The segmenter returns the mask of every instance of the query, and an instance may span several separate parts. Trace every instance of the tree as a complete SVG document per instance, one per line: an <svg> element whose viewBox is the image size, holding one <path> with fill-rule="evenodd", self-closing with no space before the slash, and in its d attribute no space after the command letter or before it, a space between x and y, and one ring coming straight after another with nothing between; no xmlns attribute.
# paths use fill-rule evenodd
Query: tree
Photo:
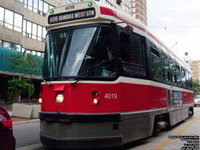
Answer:
<svg viewBox="0 0 200 150"><path fill-rule="evenodd" d="M26 96L27 91L29 91L31 96L33 95L34 91L34 86L33 84L29 84L28 80L24 78L19 79L15 78L12 78L14 79L8 81L8 86L9 84L8 91L8 98L11 99L16 95L18 95L25 94Z"/></svg>
<svg viewBox="0 0 200 150"><path fill-rule="evenodd" d="M199 95L200 95L200 84L198 80L193 81L195 80L192 81L193 87L194 96Z"/></svg>
<svg viewBox="0 0 200 150"><path fill-rule="evenodd" d="M40 67L41 59L39 57L35 56L34 56L30 54L23 55L23 53L15 53L17 54L12 54L10 58L9 59L11 62L10 68L23 74L25 74L29 75L29 85L26 84L27 80L24 80L22 77L21 81L16 81L16 78L12 79L13 81L11 82L10 80L10 86L13 86L14 89L17 87L21 87L21 85L23 85L27 88L23 89L26 91L28 86L28 102L30 102L30 98L33 94L34 89L34 85L32 83L32 75L40 72ZM14 91L19 94L21 94L24 92L20 90L14 90ZM13 84L16 83L18 84Z"/></svg>

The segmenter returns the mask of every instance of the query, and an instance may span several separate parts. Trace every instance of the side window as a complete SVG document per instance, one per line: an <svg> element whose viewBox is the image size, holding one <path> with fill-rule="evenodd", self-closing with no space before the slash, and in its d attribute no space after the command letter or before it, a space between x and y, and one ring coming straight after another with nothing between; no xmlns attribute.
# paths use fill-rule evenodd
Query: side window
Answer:
<svg viewBox="0 0 200 150"><path fill-rule="evenodd" d="M189 74L189 86L191 90L192 88L192 76L190 72Z"/></svg>
<svg viewBox="0 0 200 150"><path fill-rule="evenodd" d="M189 73L190 72L186 71L186 86L188 89L190 85L188 84L190 84L189 81L190 83L189 78Z"/></svg>
<svg viewBox="0 0 200 150"><path fill-rule="evenodd" d="M124 73L130 75L130 76L139 75L144 75L144 57L143 59L144 44L141 38L135 35L131 34L129 35L122 32L120 34L120 50L122 61L122 65Z"/></svg>
<svg viewBox="0 0 200 150"><path fill-rule="evenodd" d="M171 59L171 69L170 67L172 75L172 81L171 79L172 83L172 84L176 85L177 79L176 72L176 68L175 63L173 59Z"/></svg>
<svg viewBox="0 0 200 150"><path fill-rule="evenodd" d="M169 62L169 67L170 69L169 76L171 83L175 85L177 81L176 72L176 68L174 60L170 57Z"/></svg>
<svg viewBox="0 0 200 150"><path fill-rule="evenodd" d="M182 87L182 84L181 71L180 67L177 63L176 65L176 71L177 81L177 85L180 87Z"/></svg>
<svg viewBox="0 0 200 150"><path fill-rule="evenodd" d="M181 71L182 69L181 73L182 71L182 79L183 87L187 88L186 87L186 74L184 69L182 67Z"/></svg>
<svg viewBox="0 0 200 150"><path fill-rule="evenodd" d="M162 55L162 65L163 69L162 67L163 75L164 82L169 83L170 81L168 77L169 68L169 64L168 57L164 52Z"/></svg>
<svg viewBox="0 0 200 150"><path fill-rule="evenodd" d="M162 80L162 74L161 65L161 61L160 54L155 48L151 47L152 62L152 66L153 78L157 80Z"/></svg>

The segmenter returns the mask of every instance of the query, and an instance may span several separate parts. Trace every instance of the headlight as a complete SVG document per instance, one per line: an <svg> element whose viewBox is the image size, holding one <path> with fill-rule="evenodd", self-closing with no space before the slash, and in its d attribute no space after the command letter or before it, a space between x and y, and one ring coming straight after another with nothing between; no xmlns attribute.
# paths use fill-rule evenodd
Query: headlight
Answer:
<svg viewBox="0 0 200 150"><path fill-rule="evenodd" d="M64 100L64 95L62 94L57 94L56 99L57 104L58 103L62 103Z"/></svg>
<svg viewBox="0 0 200 150"><path fill-rule="evenodd" d="M38 101L41 105L42 102L42 98L39 98Z"/></svg>

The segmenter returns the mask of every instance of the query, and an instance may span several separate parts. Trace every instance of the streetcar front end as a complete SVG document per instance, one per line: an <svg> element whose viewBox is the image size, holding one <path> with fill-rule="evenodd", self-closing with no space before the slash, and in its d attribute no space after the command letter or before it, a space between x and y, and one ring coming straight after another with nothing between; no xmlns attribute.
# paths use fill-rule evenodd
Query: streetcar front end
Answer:
<svg viewBox="0 0 200 150"><path fill-rule="evenodd" d="M41 95L40 99L41 105L41 111L40 116L41 124L40 137L43 144L51 147L62 148L89 148L106 147L121 146L122 144L120 109L120 102L119 83L117 82L118 74L116 46L116 35L114 26L110 23L101 23L92 21L84 23L78 23L72 26L76 20L84 20L90 18L95 18L98 9L91 7L91 4L95 5L95 3L88 2L83 4L86 8L58 13L62 9L75 9L80 4L67 6L50 11L49 18L48 16L49 29L46 37L45 56L42 70L43 80L41 87ZM71 24L64 24L71 21Z"/></svg>

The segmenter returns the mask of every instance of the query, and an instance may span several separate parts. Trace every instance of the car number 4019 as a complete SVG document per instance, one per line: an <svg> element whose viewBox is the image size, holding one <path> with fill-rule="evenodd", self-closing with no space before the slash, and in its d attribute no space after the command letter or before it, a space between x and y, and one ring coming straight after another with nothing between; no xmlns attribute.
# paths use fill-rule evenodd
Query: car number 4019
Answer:
<svg viewBox="0 0 200 150"><path fill-rule="evenodd" d="M117 93L106 93L104 96L105 99L117 99L118 96Z"/></svg>

